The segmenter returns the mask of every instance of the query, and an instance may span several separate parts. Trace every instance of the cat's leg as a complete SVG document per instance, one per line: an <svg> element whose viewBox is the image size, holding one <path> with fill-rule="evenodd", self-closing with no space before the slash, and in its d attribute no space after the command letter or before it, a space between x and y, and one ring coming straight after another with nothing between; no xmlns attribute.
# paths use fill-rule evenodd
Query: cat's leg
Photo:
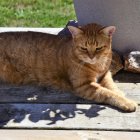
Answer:
<svg viewBox="0 0 140 140"><path fill-rule="evenodd" d="M120 95L116 92L110 90L106 88L99 85L98 83L92 82L89 84L89 82L83 82L82 84L75 86L75 89L76 95L89 100L92 100L98 103L103 103L111 105L119 108L124 111L131 112L135 111L137 106L138 105L134 102Z"/></svg>
<svg viewBox="0 0 140 140"><path fill-rule="evenodd" d="M109 71L108 71L102 80L100 84L102 85L100 86L106 87L106 88L111 90L114 91L120 95L124 96L125 95L124 92L119 89L115 83L112 78L111 72Z"/></svg>

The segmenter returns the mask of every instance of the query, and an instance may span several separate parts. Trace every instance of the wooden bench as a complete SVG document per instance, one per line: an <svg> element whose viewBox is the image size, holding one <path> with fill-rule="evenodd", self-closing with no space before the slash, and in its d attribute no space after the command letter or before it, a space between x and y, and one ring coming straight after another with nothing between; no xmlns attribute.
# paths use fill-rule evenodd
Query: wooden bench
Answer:
<svg viewBox="0 0 140 140"><path fill-rule="evenodd" d="M127 138L125 139L130 140L140 140L140 107L138 107L137 111L132 113L125 113L118 110L109 106L98 104L76 97L70 93L64 93L60 91L57 91L49 87L45 87L21 86L17 87L17 86L6 85L1 82L0 89L0 128L1 126L0 135L0 139L3 140L21 140L58 140L56 139L69 140L98 140L115 140ZM126 96L137 101L140 105L140 74L134 74L122 71L117 74L114 79L121 90L122 89L126 94ZM19 31L23 30L27 31L29 30L56 33L62 29L53 29L43 28L39 29L31 28L0 28L0 31Z"/></svg>

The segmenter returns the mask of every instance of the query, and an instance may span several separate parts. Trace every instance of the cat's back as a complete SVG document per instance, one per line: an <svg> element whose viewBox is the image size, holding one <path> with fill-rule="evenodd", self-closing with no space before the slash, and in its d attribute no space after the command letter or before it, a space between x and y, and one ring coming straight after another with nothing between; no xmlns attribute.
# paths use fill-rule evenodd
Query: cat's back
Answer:
<svg viewBox="0 0 140 140"><path fill-rule="evenodd" d="M57 39L57 36L55 35L45 33L35 32L27 31L29 32L8 32L0 33L0 47L7 46L22 47L24 46L25 47L33 45L32 46L39 44L42 45L40 44L53 41Z"/></svg>
<svg viewBox="0 0 140 140"><path fill-rule="evenodd" d="M27 67L32 67L32 64L37 63L42 63L42 61L47 59L48 60L52 59L55 53L55 49L56 50L53 44L55 41L56 43L58 39L57 35L53 35L45 33L35 32L6 32L4 33L0 33L0 61L6 61L4 60L10 61L10 63L15 65L16 67L19 65L23 65Z"/></svg>
<svg viewBox="0 0 140 140"><path fill-rule="evenodd" d="M1 32L0 35L1 38L6 38L4 39L8 38L12 38L10 37L15 38L26 38L27 37L31 39L33 37L34 38L38 37L36 38L43 37L55 37L58 35L55 35L47 33L38 32L32 31L19 31L15 32Z"/></svg>

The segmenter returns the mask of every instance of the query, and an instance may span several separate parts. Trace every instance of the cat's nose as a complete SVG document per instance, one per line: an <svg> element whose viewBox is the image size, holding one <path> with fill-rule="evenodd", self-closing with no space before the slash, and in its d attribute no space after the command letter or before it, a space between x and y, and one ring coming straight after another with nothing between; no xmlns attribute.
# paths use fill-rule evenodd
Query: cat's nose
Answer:
<svg viewBox="0 0 140 140"><path fill-rule="evenodd" d="M95 54L91 53L89 55L90 59L93 59L94 55Z"/></svg>

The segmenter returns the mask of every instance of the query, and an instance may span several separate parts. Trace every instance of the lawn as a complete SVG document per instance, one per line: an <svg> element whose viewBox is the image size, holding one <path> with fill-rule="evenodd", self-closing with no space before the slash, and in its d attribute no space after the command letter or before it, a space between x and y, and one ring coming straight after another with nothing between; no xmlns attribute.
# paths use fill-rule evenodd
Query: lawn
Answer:
<svg viewBox="0 0 140 140"><path fill-rule="evenodd" d="M63 27L66 25L67 21L72 19L76 19L73 3L73 1L71 0L0 0L0 26L3 27Z"/></svg>

